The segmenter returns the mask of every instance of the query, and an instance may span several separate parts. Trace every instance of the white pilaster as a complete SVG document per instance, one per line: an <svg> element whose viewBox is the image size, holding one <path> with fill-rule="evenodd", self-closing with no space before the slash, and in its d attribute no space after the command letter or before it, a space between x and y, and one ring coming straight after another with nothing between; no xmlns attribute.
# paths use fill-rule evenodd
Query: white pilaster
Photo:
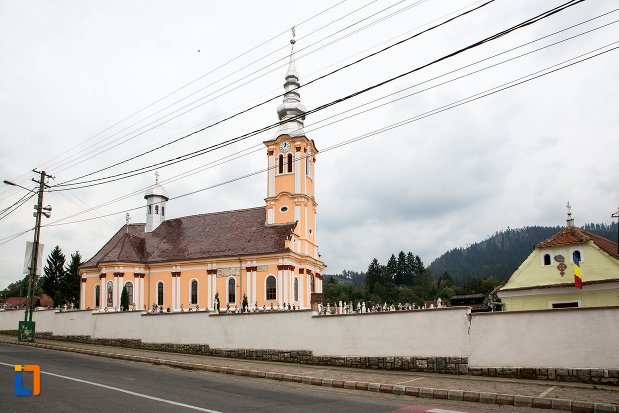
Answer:
<svg viewBox="0 0 619 413"><path fill-rule="evenodd" d="M283 301L284 303L288 303L290 302L289 297L289 270L285 269L287 270L283 270L283 275L284 279L283 286L283 291L284 295L283 296Z"/></svg>
<svg viewBox="0 0 619 413"><path fill-rule="evenodd" d="M304 279L300 274L298 278L299 296L299 307L301 308L305 308L304 303L305 303L304 296L304 284L303 279Z"/></svg>
<svg viewBox="0 0 619 413"><path fill-rule="evenodd" d="M211 281L212 275L208 273L207 278L207 309L211 309L213 304L212 295L212 279Z"/></svg>
<svg viewBox="0 0 619 413"><path fill-rule="evenodd" d="M296 194L300 193L301 189L301 178L299 156L300 152L296 151L294 155L295 162L294 165L295 176L294 180L295 184L295 190L294 188L295 194Z"/></svg>
<svg viewBox="0 0 619 413"><path fill-rule="evenodd" d="M252 304L251 285L251 271L246 271L246 281L245 285L247 298L248 300L248 304ZM241 298L241 304L242 302L242 297ZM241 291L241 296L242 296L242 292Z"/></svg>
<svg viewBox="0 0 619 413"><path fill-rule="evenodd" d="M176 283L177 281L177 309L180 309L181 301L181 277L180 275L175 278L177 278Z"/></svg>
<svg viewBox="0 0 619 413"><path fill-rule="evenodd" d="M106 278L102 278L104 279L100 279L100 286L101 284L100 293L100 308L104 308L107 306L106 291Z"/></svg>
<svg viewBox="0 0 619 413"><path fill-rule="evenodd" d="M171 285L172 291L172 304L171 306L173 310L176 308L176 277L172 276L172 281Z"/></svg>
<svg viewBox="0 0 619 413"><path fill-rule="evenodd" d="M117 301L117 295L118 277L114 275L113 280L112 300L112 307L115 308L118 306Z"/></svg>
<svg viewBox="0 0 619 413"><path fill-rule="evenodd" d="M268 157L268 168L269 166L268 175L268 197L271 197L275 195L274 190L275 184L274 186L275 180L275 169L274 156L275 155L271 154Z"/></svg>
<svg viewBox="0 0 619 413"><path fill-rule="evenodd" d="M284 304L282 299L283 295L283 270L278 270L278 275L277 292L277 296L278 302L280 306Z"/></svg>
<svg viewBox="0 0 619 413"><path fill-rule="evenodd" d="M254 305L257 301L256 290L256 271L252 271L252 295Z"/></svg>
<svg viewBox="0 0 619 413"><path fill-rule="evenodd" d="M81 281L81 278L80 280L81 287L80 298L80 309L83 310L85 309L86 291L86 283Z"/></svg>
<svg viewBox="0 0 619 413"><path fill-rule="evenodd" d="M144 287L144 277L141 276L139 280L140 286L140 309L143 309L145 304L146 304L145 294Z"/></svg>

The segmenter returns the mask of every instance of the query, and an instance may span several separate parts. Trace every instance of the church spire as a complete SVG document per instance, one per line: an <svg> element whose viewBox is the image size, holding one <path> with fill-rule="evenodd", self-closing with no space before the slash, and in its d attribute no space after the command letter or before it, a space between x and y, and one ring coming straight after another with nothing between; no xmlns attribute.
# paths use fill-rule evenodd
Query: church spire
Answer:
<svg viewBox="0 0 619 413"><path fill-rule="evenodd" d="M283 103L278 106L277 111L280 121L287 121L280 125L276 135L286 134L292 137L298 136L302 136L306 133L303 131L306 107L300 102L300 95L298 89L300 86L298 73L296 67L294 46L296 42L295 37L294 26L292 32L290 60L289 61L288 70L285 77L284 90L285 89Z"/></svg>

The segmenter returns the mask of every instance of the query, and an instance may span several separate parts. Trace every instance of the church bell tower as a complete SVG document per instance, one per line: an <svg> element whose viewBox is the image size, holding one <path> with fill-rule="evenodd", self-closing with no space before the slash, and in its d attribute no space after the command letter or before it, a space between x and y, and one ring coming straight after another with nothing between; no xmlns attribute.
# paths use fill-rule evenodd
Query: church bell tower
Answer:
<svg viewBox="0 0 619 413"><path fill-rule="evenodd" d="M278 106L277 111L280 122L275 138L264 142L267 148L268 163L266 209L266 225L273 225L296 222L294 245L295 252L318 259L318 247L316 241L316 216L317 204L314 196L315 174L314 175L317 150L313 141L307 138L303 129L306 109L300 100L300 94L298 90L300 86L298 73L296 69L294 48L295 42L293 37L288 70L285 77L283 102Z"/></svg>

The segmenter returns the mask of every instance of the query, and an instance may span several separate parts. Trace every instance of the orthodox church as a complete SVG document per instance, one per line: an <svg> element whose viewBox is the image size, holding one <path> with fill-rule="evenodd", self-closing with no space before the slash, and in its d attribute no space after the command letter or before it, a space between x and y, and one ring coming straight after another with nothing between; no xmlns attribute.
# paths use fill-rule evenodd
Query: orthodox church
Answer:
<svg viewBox="0 0 619 413"><path fill-rule="evenodd" d="M314 172L317 150L313 141L305 136L304 127L305 111L298 90L300 84L294 57L294 39L284 86L284 99L277 109L280 125L274 139L265 141L268 168L265 205L253 208L166 219L168 195L166 190L158 181L146 191L146 223L125 225L91 258L82 266L80 308L108 311L120 310L122 287L128 288L130 309L150 309L155 305L172 311L213 308L217 302L222 310L226 308L240 309L245 296L250 306L273 308L288 306L303 309L311 307L312 294L322 292L322 274L325 267L318 252L316 220L317 206L314 194Z"/></svg>

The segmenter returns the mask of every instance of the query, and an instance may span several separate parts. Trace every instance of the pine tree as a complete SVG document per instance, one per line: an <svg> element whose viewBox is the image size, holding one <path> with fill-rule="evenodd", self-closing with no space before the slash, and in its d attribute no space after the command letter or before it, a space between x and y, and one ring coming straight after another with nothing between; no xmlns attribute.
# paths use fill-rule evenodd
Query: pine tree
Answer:
<svg viewBox="0 0 619 413"><path fill-rule="evenodd" d="M396 286L403 286L405 283L405 277L407 270L406 260L406 256L404 252L400 251L397 258L396 271L394 278L394 282Z"/></svg>
<svg viewBox="0 0 619 413"><path fill-rule="evenodd" d="M56 246L47 258L47 263L43 270L45 274L42 278L42 288L45 293L56 300L56 293L60 294L60 301L62 301L62 282L64 278L65 269L64 268L66 259L59 246Z"/></svg>
<svg viewBox="0 0 619 413"><path fill-rule="evenodd" d="M79 251L77 251L71 255L71 259L61 281L61 291L63 296L66 301L73 302L78 309L79 307L81 277L79 273L79 269L82 263Z"/></svg>
<svg viewBox="0 0 619 413"><path fill-rule="evenodd" d="M409 251L406 256L406 265L405 284L408 286L412 286L415 282L415 257L412 252Z"/></svg>
<svg viewBox="0 0 619 413"><path fill-rule="evenodd" d="M124 285L121 294L121 307L122 311L128 311L129 301L128 291L127 290L126 285Z"/></svg>
<svg viewBox="0 0 619 413"><path fill-rule="evenodd" d="M371 296L374 292L377 283L380 283L380 279L382 275L382 267L379 263L375 257L370 264L367 271L365 278L365 290L367 296Z"/></svg>

